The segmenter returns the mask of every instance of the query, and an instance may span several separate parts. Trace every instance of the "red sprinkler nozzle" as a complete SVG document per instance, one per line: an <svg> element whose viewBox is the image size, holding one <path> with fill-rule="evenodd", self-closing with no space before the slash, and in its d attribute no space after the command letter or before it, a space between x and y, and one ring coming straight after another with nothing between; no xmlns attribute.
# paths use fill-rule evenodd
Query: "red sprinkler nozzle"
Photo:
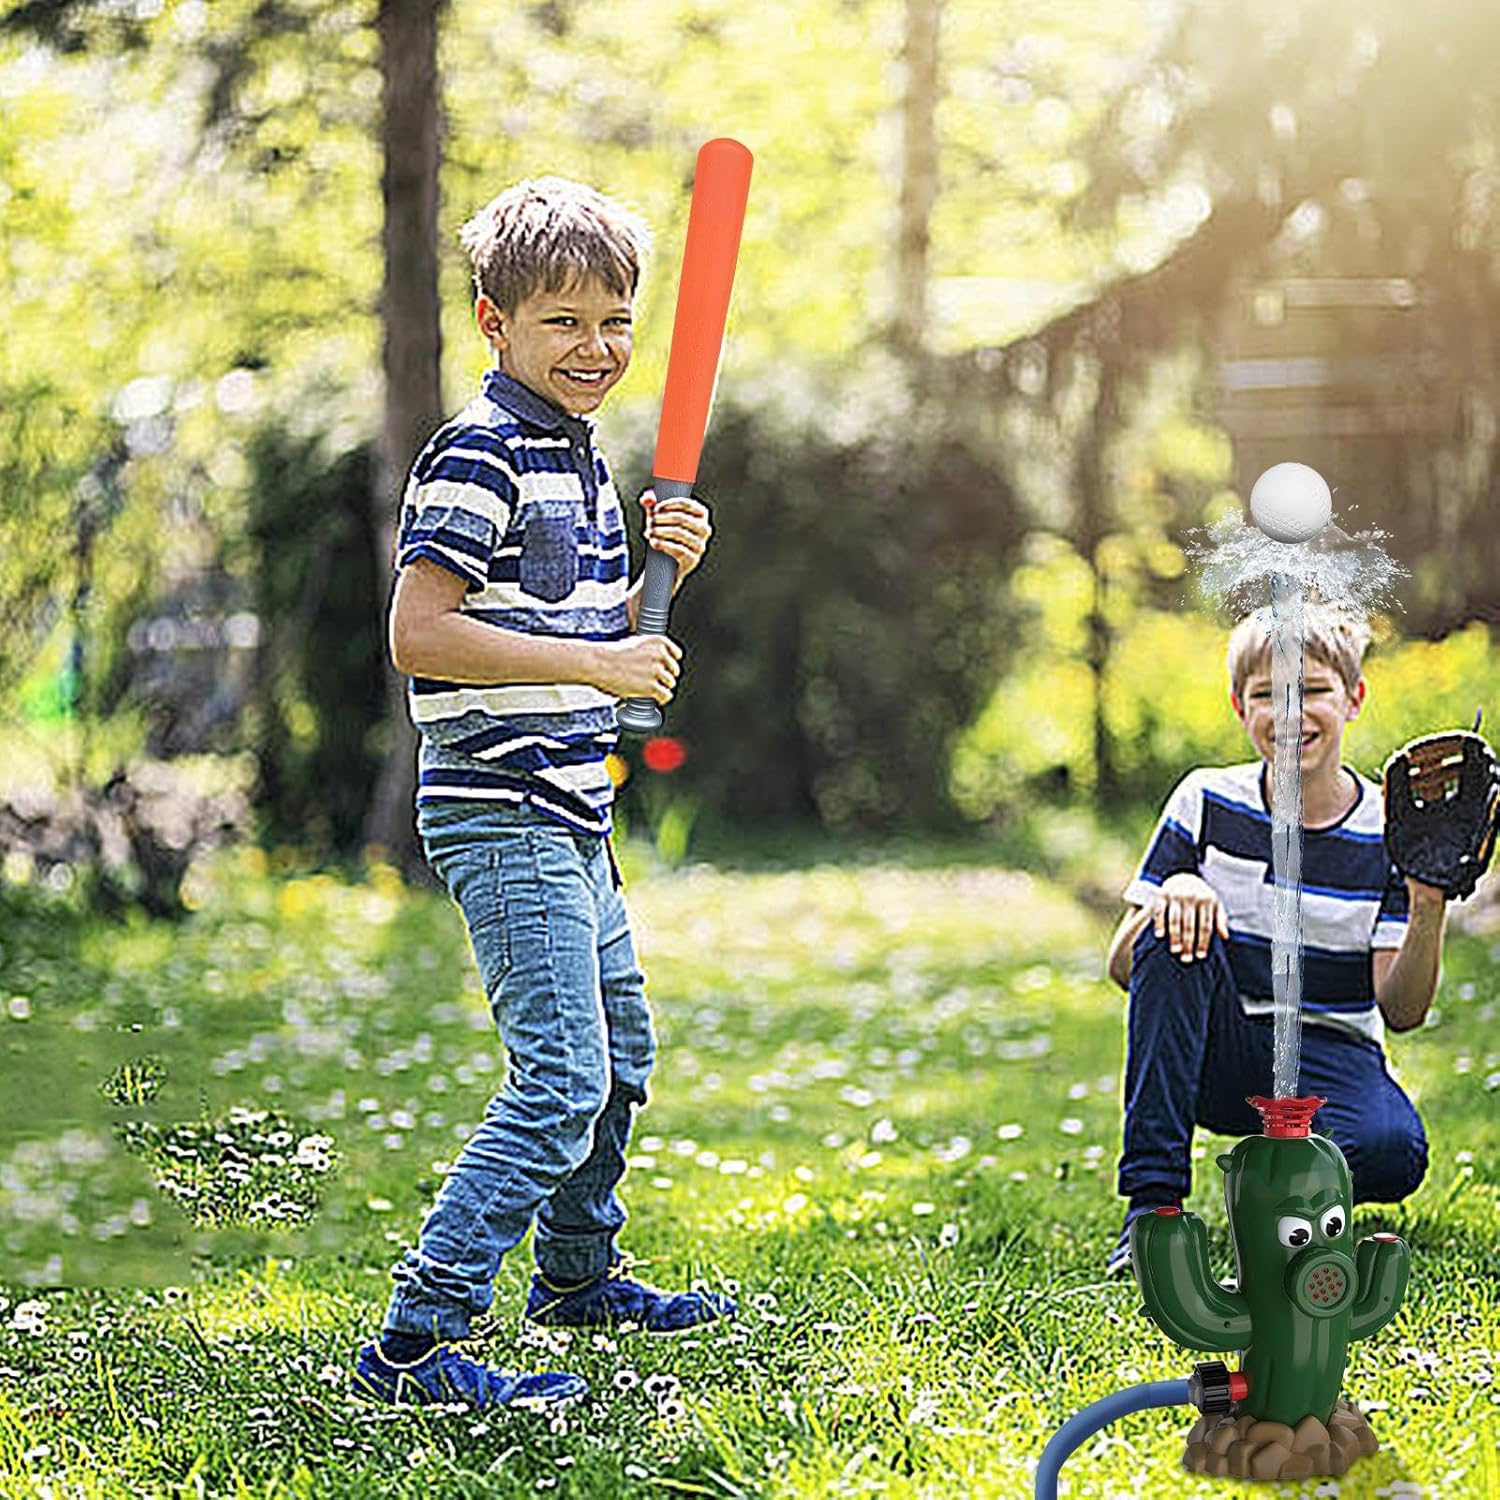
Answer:
<svg viewBox="0 0 1500 1500"><path fill-rule="evenodd" d="M1309 1136L1311 1120L1318 1110L1327 1102L1325 1098L1317 1096L1298 1098L1267 1098L1260 1096L1249 1096L1246 1101L1259 1112L1263 1121L1265 1135L1272 1138L1305 1138Z"/></svg>

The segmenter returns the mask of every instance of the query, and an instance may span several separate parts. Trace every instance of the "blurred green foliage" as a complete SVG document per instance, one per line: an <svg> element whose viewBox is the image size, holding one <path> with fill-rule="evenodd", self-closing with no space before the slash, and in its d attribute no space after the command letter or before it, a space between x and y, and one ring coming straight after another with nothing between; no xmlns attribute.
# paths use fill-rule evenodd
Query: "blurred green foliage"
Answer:
<svg viewBox="0 0 1500 1500"><path fill-rule="evenodd" d="M645 482L697 145L718 133L745 139L757 161L702 489L716 507L717 545L673 614L690 663L671 721L693 750L673 789L680 845L691 809L701 825L797 820L872 830L1000 817L1042 795L1152 803L1186 763L1241 753L1217 681L1218 631L1187 595L1181 536L1235 500L1215 323L1232 296L1266 278L1410 278L1417 291L1387 388L1326 393L1328 402L1435 403L1436 426L1341 438L1335 480L1399 540L1416 630L1493 617L1495 374L1479 338L1495 312L1493 86L1483 62L1500 24L1478 3L1413 12L1402 2L1153 7L952 0L942 7L924 356L901 364L888 349L901 178L904 0L645 1L620 7L473 1L443 11L442 322L447 405L466 399L484 362L456 227L508 181L549 172L590 180L644 212L657 239L638 302L636 367L599 425L625 491ZM0 386L0 708L34 720L106 717L74 770L102 784L122 756L168 734L141 699L130 628L163 612L256 610L261 629L251 710L215 751L255 746L265 832L317 855L352 850L384 740L375 690L385 590L371 538L397 497L371 494L365 455L380 423L380 82L373 6L341 0L171 0L149 6L46 0L0 18L0 301L8 308ZM1433 695L1451 660L1469 695L1473 648L1453 642L1401 693L1414 715L1471 721ZM1265 347L1295 361L1386 350L1359 310L1320 325L1326 348ZM1350 743L1385 721L1372 674L1372 708Z"/></svg>
<svg viewBox="0 0 1500 1500"><path fill-rule="evenodd" d="M714 508L715 544L674 605L672 628L688 649L683 685L669 712L672 729L692 745L693 759L678 773L683 787L724 820L743 824L814 817L830 828L942 827L954 820L945 780L948 748L985 698L1006 656L1013 609L1003 586L1005 566L1021 524L1016 498L993 452L966 442L948 424L946 411L921 395L888 363L869 361L856 371L857 401L839 387L787 382L780 392L741 388L718 408L698 487ZM639 472L645 455L630 454L624 467Z"/></svg>
<svg viewBox="0 0 1500 1500"><path fill-rule="evenodd" d="M357 847L368 791L377 771L385 706L383 691L384 611L390 580L377 570L377 549L369 498L372 455L362 447L328 462L315 439L299 439L267 426L248 445L251 480L247 540L254 553L250 568L262 633L250 715L252 744L258 767L257 797L262 837L271 845L291 845L324 859Z"/></svg>
<svg viewBox="0 0 1500 1500"><path fill-rule="evenodd" d="M1076 630L1082 602L1075 590L1069 618L1066 579L1078 575L1078 561L1060 549L1038 572L1055 576L1061 584L1031 616L1017 666L1002 682L971 729L962 736L953 757L953 793L966 814L977 819L1007 814L1040 797L1091 790L1097 774L1093 761L1093 684L1069 645L1069 626ZM1197 610L1169 611L1144 611L1120 632L1104 683L1102 712L1122 796L1126 804L1159 804L1179 777L1195 766L1241 762L1254 754L1229 702L1225 624ZM1402 640L1388 625L1365 662L1367 693L1364 709L1345 734L1345 761L1376 780L1387 757L1412 737L1448 728L1472 727L1476 712L1483 709L1490 734L1500 694L1500 660L1491 631L1478 621L1440 641Z"/></svg>

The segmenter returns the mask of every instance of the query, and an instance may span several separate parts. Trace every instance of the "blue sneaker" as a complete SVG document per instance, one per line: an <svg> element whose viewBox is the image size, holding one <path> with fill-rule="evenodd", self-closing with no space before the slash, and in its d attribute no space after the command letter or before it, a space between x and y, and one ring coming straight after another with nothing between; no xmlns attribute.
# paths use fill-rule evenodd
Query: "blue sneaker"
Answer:
<svg viewBox="0 0 1500 1500"><path fill-rule="evenodd" d="M552 1284L539 1273L533 1275L526 1307L526 1318L544 1326L609 1327L630 1323L650 1332L677 1332L735 1314L737 1303L725 1294L706 1292L665 1293L627 1278L628 1261L618 1259L603 1276L569 1287Z"/></svg>
<svg viewBox="0 0 1500 1500"><path fill-rule="evenodd" d="M1107 1279L1122 1279L1134 1273L1129 1242L1129 1221L1127 1220L1112 1251L1108 1255L1105 1264L1105 1275Z"/></svg>
<svg viewBox="0 0 1500 1500"><path fill-rule="evenodd" d="M561 1373L505 1374L462 1356L453 1346L440 1344L417 1361L403 1366L386 1360L376 1342L366 1343L358 1352L350 1386L354 1394L389 1404L410 1405L461 1402L479 1409L514 1405L538 1408L551 1407L586 1394L588 1384L579 1376Z"/></svg>

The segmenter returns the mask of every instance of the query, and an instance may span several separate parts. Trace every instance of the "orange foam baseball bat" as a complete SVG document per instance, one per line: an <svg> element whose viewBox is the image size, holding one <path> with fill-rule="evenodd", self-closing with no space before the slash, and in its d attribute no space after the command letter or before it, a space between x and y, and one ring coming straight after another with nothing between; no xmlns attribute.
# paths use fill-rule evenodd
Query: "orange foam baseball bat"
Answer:
<svg viewBox="0 0 1500 1500"><path fill-rule="evenodd" d="M653 468L652 488L658 501L692 494L717 375L754 158L746 147L729 137L708 141L698 153ZM636 630L643 633L666 633L676 569L675 560L653 548L647 551ZM617 712L621 728L642 733L659 729L663 721L659 707L649 698L629 699Z"/></svg>

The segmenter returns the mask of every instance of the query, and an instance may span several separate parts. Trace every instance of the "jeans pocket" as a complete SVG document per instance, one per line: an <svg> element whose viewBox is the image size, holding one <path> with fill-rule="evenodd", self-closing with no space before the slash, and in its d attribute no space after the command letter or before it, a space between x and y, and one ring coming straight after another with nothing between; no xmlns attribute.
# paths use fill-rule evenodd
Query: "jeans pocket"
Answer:
<svg viewBox="0 0 1500 1500"><path fill-rule="evenodd" d="M579 580L578 528L581 512L580 502L569 499L548 499L534 502L526 519L519 565L519 584L525 593L548 602L558 602L573 592Z"/></svg>

